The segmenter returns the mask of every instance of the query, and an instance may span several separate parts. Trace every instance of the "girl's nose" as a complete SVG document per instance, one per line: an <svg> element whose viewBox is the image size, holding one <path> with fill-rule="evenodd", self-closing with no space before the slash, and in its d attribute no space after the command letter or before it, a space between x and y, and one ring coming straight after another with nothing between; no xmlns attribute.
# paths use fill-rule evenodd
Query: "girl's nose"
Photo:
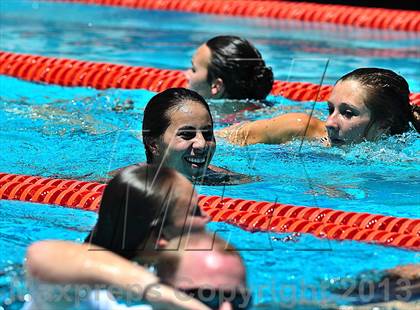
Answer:
<svg viewBox="0 0 420 310"><path fill-rule="evenodd" d="M196 133L196 137L194 138L193 147L195 149L204 149L206 146L206 141L201 131L199 131Z"/></svg>
<svg viewBox="0 0 420 310"><path fill-rule="evenodd" d="M325 125L328 131L329 130L337 130L338 128L338 124L336 115L334 113L330 115L329 116L326 121Z"/></svg>

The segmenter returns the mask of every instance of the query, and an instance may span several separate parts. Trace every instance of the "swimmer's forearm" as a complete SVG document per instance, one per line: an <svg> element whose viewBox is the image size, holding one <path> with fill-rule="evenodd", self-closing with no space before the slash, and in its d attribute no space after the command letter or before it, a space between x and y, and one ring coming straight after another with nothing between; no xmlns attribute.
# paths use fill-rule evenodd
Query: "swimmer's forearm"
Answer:
<svg viewBox="0 0 420 310"><path fill-rule="evenodd" d="M86 244L79 244L63 241L40 241L28 247L26 264L30 279L34 278L34 282L39 281L55 284L103 284L122 289L148 301L158 309L162 306L172 309L197 310L209 310L198 301L168 286L159 283L159 278L141 266L136 265L128 260L102 248Z"/></svg>
<svg viewBox="0 0 420 310"><path fill-rule="evenodd" d="M279 144L284 143L299 137L312 138L320 138L326 135L324 122L312 116L302 113L288 113L269 119L264 119L251 122L234 125L220 131L218 135L228 140L229 142L240 145L248 145L260 143L267 144Z"/></svg>
<svg viewBox="0 0 420 310"><path fill-rule="evenodd" d="M242 146L254 144L259 143L265 143L265 134L263 129L260 125L262 121L256 121L254 122L239 123L223 129L217 132L216 131L216 135L225 139L231 143Z"/></svg>
<svg viewBox="0 0 420 310"><path fill-rule="evenodd" d="M157 281L157 277L142 267L135 265L129 261L107 250L87 244L79 244L63 241L42 241L34 244L29 247L27 253L27 268L30 275L35 278L42 281L52 283L57 283L98 284L115 285L125 289L133 286L133 284L138 284L137 289Z"/></svg>
<svg viewBox="0 0 420 310"><path fill-rule="evenodd" d="M267 144L282 143L287 141L289 139L285 139L286 134L284 132L283 128L280 123L276 122L276 118L272 119L267 119L259 120L251 122L243 123L236 125L227 128L224 137L231 143L243 146L247 145L260 144L258 143Z"/></svg>

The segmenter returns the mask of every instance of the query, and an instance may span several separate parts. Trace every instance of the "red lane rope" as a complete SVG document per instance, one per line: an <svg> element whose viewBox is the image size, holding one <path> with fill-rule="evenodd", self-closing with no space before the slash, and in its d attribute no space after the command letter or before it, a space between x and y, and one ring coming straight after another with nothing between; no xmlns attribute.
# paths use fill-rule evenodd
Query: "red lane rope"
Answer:
<svg viewBox="0 0 420 310"><path fill-rule="evenodd" d="M95 211L98 209L102 193L106 185L100 183L60 179L54 179L30 176L12 174L0 173L0 199L7 199L58 205L86 210Z"/></svg>
<svg viewBox="0 0 420 310"><path fill-rule="evenodd" d="M255 17L270 18L284 20L296 20L310 22L318 22L369 28L409 31L420 31L420 12L403 10L376 8L364 8L344 5L324 4L293 2L289 1L225 0L51 0L58 2L66 2L118 6L141 9L156 10L169 10L221 15L248 17Z"/></svg>
<svg viewBox="0 0 420 310"><path fill-rule="evenodd" d="M416 234L408 234L396 232L391 232L383 230L367 229L355 226L336 224L332 223L312 222L308 220L278 216L272 217L255 213L222 209L202 208L211 216L213 221L222 221L239 226L244 229L254 231L271 231L279 233L292 232L305 233L309 233L321 238L325 238L335 240L351 240L368 242L372 242L384 245L408 248L415 250L420 250L420 237Z"/></svg>
<svg viewBox="0 0 420 310"><path fill-rule="evenodd" d="M142 88L157 92L162 91L170 87L180 87L186 85L186 80L181 71L160 69L143 67L135 67L105 63L101 63L61 58L46 57L34 55L29 55L14 53L0 51L0 74L3 74L31 81L66 86L74 86L91 87L99 89L114 88L120 88L133 89Z"/></svg>
<svg viewBox="0 0 420 310"><path fill-rule="evenodd" d="M318 223L349 226L358 228L416 235L420 238L420 219L413 219L356 212L349 212L345 211L314 207L298 206L286 204L247 200L215 196L200 196L199 206L204 210L210 210L214 220L221 218L225 221L238 221L240 225L242 220L238 220L237 216L241 214L254 214L257 218L245 223L249 229L254 229L264 227L269 222L274 223L275 219L282 218L301 220L313 223Z"/></svg>
<svg viewBox="0 0 420 310"><path fill-rule="evenodd" d="M337 240L352 240L370 242L416 250L420 250L420 219L413 219L371 214L285 204L208 196L201 195L199 199L199 206L210 215L213 221L224 221L252 231L271 231L280 233L291 232L309 233L321 238L325 238ZM16 200L56 205L92 211L98 210L103 190L106 185L100 183L48 178L4 173L0 173L0 199Z"/></svg>
<svg viewBox="0 0 420 310"><path fill-rule="evenodd" d="M57 58L0 51L0 74L11 76L30 81L67 86L73 86L92 87L98 89L116 88L133 89L146 89L155 92L159 92L172 87L187 87L187 81L182 71L112 64L61 58ZM332 89L330 85L320 85L309 83L297 82L275 81L271 93L273 95L280 96L297 101L326 101ZM413 93L409 95L412 105L420 105L420 93Z"/></svg>

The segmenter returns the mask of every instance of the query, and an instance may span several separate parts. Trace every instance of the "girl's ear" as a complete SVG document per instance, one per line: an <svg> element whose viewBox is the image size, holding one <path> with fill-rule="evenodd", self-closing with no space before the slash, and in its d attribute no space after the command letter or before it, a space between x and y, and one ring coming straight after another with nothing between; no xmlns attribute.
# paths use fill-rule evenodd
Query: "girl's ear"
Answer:
<svg viewBox="0 0 420 310"><path fill-rule="evenodd" d="M148 143L148 146L150 151L153 155L154 157L158 157L160 154L160 152L157 141L155 139L151 139Z"/></svg>
<svg viewBox="0 0 420 310"><path fill-rule="evenodd" d="M157 240L157 244L158 248L163 248L167 246L169 242L168 241L168 240L161 238Z"/></svg>
<svg viewBox="0 0 420 310"><path fill-rule="evenodd" d="M224 83L222 79L221 78L217 78L212 82L211 87L211 94L213 98L220 98L224 95L225 89Z"/></svg>

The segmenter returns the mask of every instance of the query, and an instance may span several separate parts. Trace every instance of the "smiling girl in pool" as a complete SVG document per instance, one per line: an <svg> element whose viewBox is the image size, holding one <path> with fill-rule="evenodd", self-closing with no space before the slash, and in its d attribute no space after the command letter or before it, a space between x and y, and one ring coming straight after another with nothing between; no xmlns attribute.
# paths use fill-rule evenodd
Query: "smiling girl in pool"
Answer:
<svg viewBox="0 0 420 310"><path fill-rule="evenodd" d="M348 73L338 80L332 91L328 103L329 116L325 122L306 114L300 113L292 113L281 115L275 118L233 125L220 131L218 135L225 138L232 143L240 145L246 145L259 143L274 144L284 143L295 138L318 139L331 146L359 143L363 141L373 141L384 135L392 135L404 133L410 129L410 122L419 131L420 125L416 112L418 107L410 105L408 84L403 77L390 70L375 68L361 68Z"/></svg>
<svg viewBox="0 0 420 310"><path fill-rule="evenodd" d="M207 102L196 92L182 88L171 88L156 95L150 100L145 109L143 123L143 140L148 164L154 164L161 165L175 169L192 181L212 185L231 184L249 182L250 178L244 175L236 174L221 168L209 165L216 148L216 143L213 131L213 120Z"/></svg>

